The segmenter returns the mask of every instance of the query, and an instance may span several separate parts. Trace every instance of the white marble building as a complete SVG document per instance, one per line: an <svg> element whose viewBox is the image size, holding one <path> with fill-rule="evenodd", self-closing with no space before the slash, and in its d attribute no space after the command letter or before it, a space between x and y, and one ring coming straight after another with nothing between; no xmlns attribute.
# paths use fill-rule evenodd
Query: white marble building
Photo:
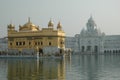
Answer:
<svg viewBox="0 0 120 80"><path fill-rule="evenodd" d="M83 29L82 30L79 36L79 41L78 39L79 44L79 48L80 52L85 53L102 53L103 51L102 52L103 48L103 45L104 47L103 42L103 41L105 34L100 31L101 30L97 28L97 26L94 21L92 17L93 16L91 16L86 24L86 30L85 28Z"/></svg>
<svg viewBox="0 0 120 80"><path fill-rule="evenodd" d="M74 40L76 41L69 43L74 45L71 45L75 47L72 47L73 51L75 52L84 53L82 54L87 53L99 53L97 54L102 53L106 54L109 53L107 54L112 53L120 53L120 35L105 35L105 33L101 32L101 31L97 26L95 22L92 17L92 15L88 20L88 22L86 24L86 28L83 28L80 33L81 34L76 34L74 38ZM68 39L67 41L69 41ZM70 37L69 38L70 40Z"/></svg>
<svg viewBox="0 0 120 80"><path fill-rule="evenodd" d="M107 35L109 36L105 36L104 41L104 48L103 49L104 53L120 53L120 35Z"/></svg>

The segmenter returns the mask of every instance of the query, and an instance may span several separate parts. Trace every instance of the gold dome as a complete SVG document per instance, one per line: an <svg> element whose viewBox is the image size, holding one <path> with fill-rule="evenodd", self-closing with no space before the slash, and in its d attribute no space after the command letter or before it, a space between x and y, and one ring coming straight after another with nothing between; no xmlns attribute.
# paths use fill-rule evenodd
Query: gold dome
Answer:
<svg viewBox="0 0 120 80"><path fill-rule="evenodd" d="M48 27L53 27L54 25L54 24L50 18L49 24L48 22Z"/></svg>
<svg viewBox="0 0 120 80"><path fill-rule="evenodd" d="M22 31L38 31L40 29L30 21L30 18L29 18L27 23L22 26L19 26L19 30Z"/></svg>

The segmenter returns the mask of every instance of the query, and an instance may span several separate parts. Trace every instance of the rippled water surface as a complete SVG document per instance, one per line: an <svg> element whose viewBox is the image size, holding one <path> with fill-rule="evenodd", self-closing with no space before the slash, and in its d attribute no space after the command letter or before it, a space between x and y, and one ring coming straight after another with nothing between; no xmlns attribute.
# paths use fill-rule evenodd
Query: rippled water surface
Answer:
<svg viewBox="0 0 120 80"><path fill-rule="evenodd" d="M64 59L65 60L55 59L38 59L40 60L32 59L0 59L0 80L120 80L120 55L72 55L72 56L70 59L69 57Z"/></svg>

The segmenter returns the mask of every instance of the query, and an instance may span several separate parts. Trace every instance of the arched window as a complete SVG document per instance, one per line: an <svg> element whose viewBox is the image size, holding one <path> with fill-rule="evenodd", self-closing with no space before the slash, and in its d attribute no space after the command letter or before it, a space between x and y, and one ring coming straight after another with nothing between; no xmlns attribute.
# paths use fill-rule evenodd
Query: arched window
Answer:
<svg viewBox="0 0 120 80"><path fill-rule="evenodd" d="M22 42L19 42L20 47L22 44Z"/></svg>
<svg viewBox="0 0 120 80"><path fill-rule="evenodd" d="M41 45L43 45L43 42L41 42Z"/></svg>
<svg viewBox="0 0 120 80"><path fill-rule="evenodd" d="M106 53L106 50L103 52Z"/></svg>
<svg viewBox="0 0 120 80"><path fill-rule="evenodd" d="M49 46L51 46L51 42L49 42Z"/></svg>
<svg viewBox="0 0 120 80"><path fill-rule="evenodd" d="M25 45L25 41L24 40L23 45Z"/></svg>
<svg viewBox="0 0 120 80"><path fill-rule="evenodd" d="M31 45L31 42L29 42L29 45Z"/></svg>
<svg viewBox="0 0 120 80"><path fill-rule="evenodd" d="M10 44L12 47L12 42Z"/></svg>
<svg viewBox="0 0 120 80"><path fill-rule="evenodd" d="M18 44L20 43L16 42L16 46L20 45Z"/></svg>

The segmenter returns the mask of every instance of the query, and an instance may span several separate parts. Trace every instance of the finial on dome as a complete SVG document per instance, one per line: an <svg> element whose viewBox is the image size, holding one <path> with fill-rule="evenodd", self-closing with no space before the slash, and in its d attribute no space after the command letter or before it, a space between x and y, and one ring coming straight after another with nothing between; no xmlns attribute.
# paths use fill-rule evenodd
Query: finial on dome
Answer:
<svg viewBox="0 0 120 80"><path fill-rule="evenodd" d="M49 24L48 22L48 27L53 28L54 24L50 18Z"/></svg>
<svg viewBox="0 0 120 80"><path fill-rule="evenodd" d="M10 24L12 24L12 20L10 20Z"/></svg>
<svg viewBox="0 0 120 80"><path fill-rule="evenodd" d="M28 17L28 22L30 22L30 17Z"/></svg>
<svg viewBox="0 0 120 80"><path fill-rule="evenodd" d="M90 16L89 20L93 20L92 14L90 14Z"/></svg>
<svg viewBox="0 0 120 80"><path fill-rule="evenodd" d="M16 27L14 26L16 25L12 24L12 20L10 20L10 24L7 26L12 27Z"/></svg>
<svg viewBox="0 0 120 80"><path fill-rule="evenodd" d="M62 29L62 26L59 20L57 27L57 29L61 29L60 30Z"/></svg>
<svg viewBox="0 0 120 80"><path fill-rule="evenodd" d="M90 17L92 17L92 14L90 14Z"/></svg>

